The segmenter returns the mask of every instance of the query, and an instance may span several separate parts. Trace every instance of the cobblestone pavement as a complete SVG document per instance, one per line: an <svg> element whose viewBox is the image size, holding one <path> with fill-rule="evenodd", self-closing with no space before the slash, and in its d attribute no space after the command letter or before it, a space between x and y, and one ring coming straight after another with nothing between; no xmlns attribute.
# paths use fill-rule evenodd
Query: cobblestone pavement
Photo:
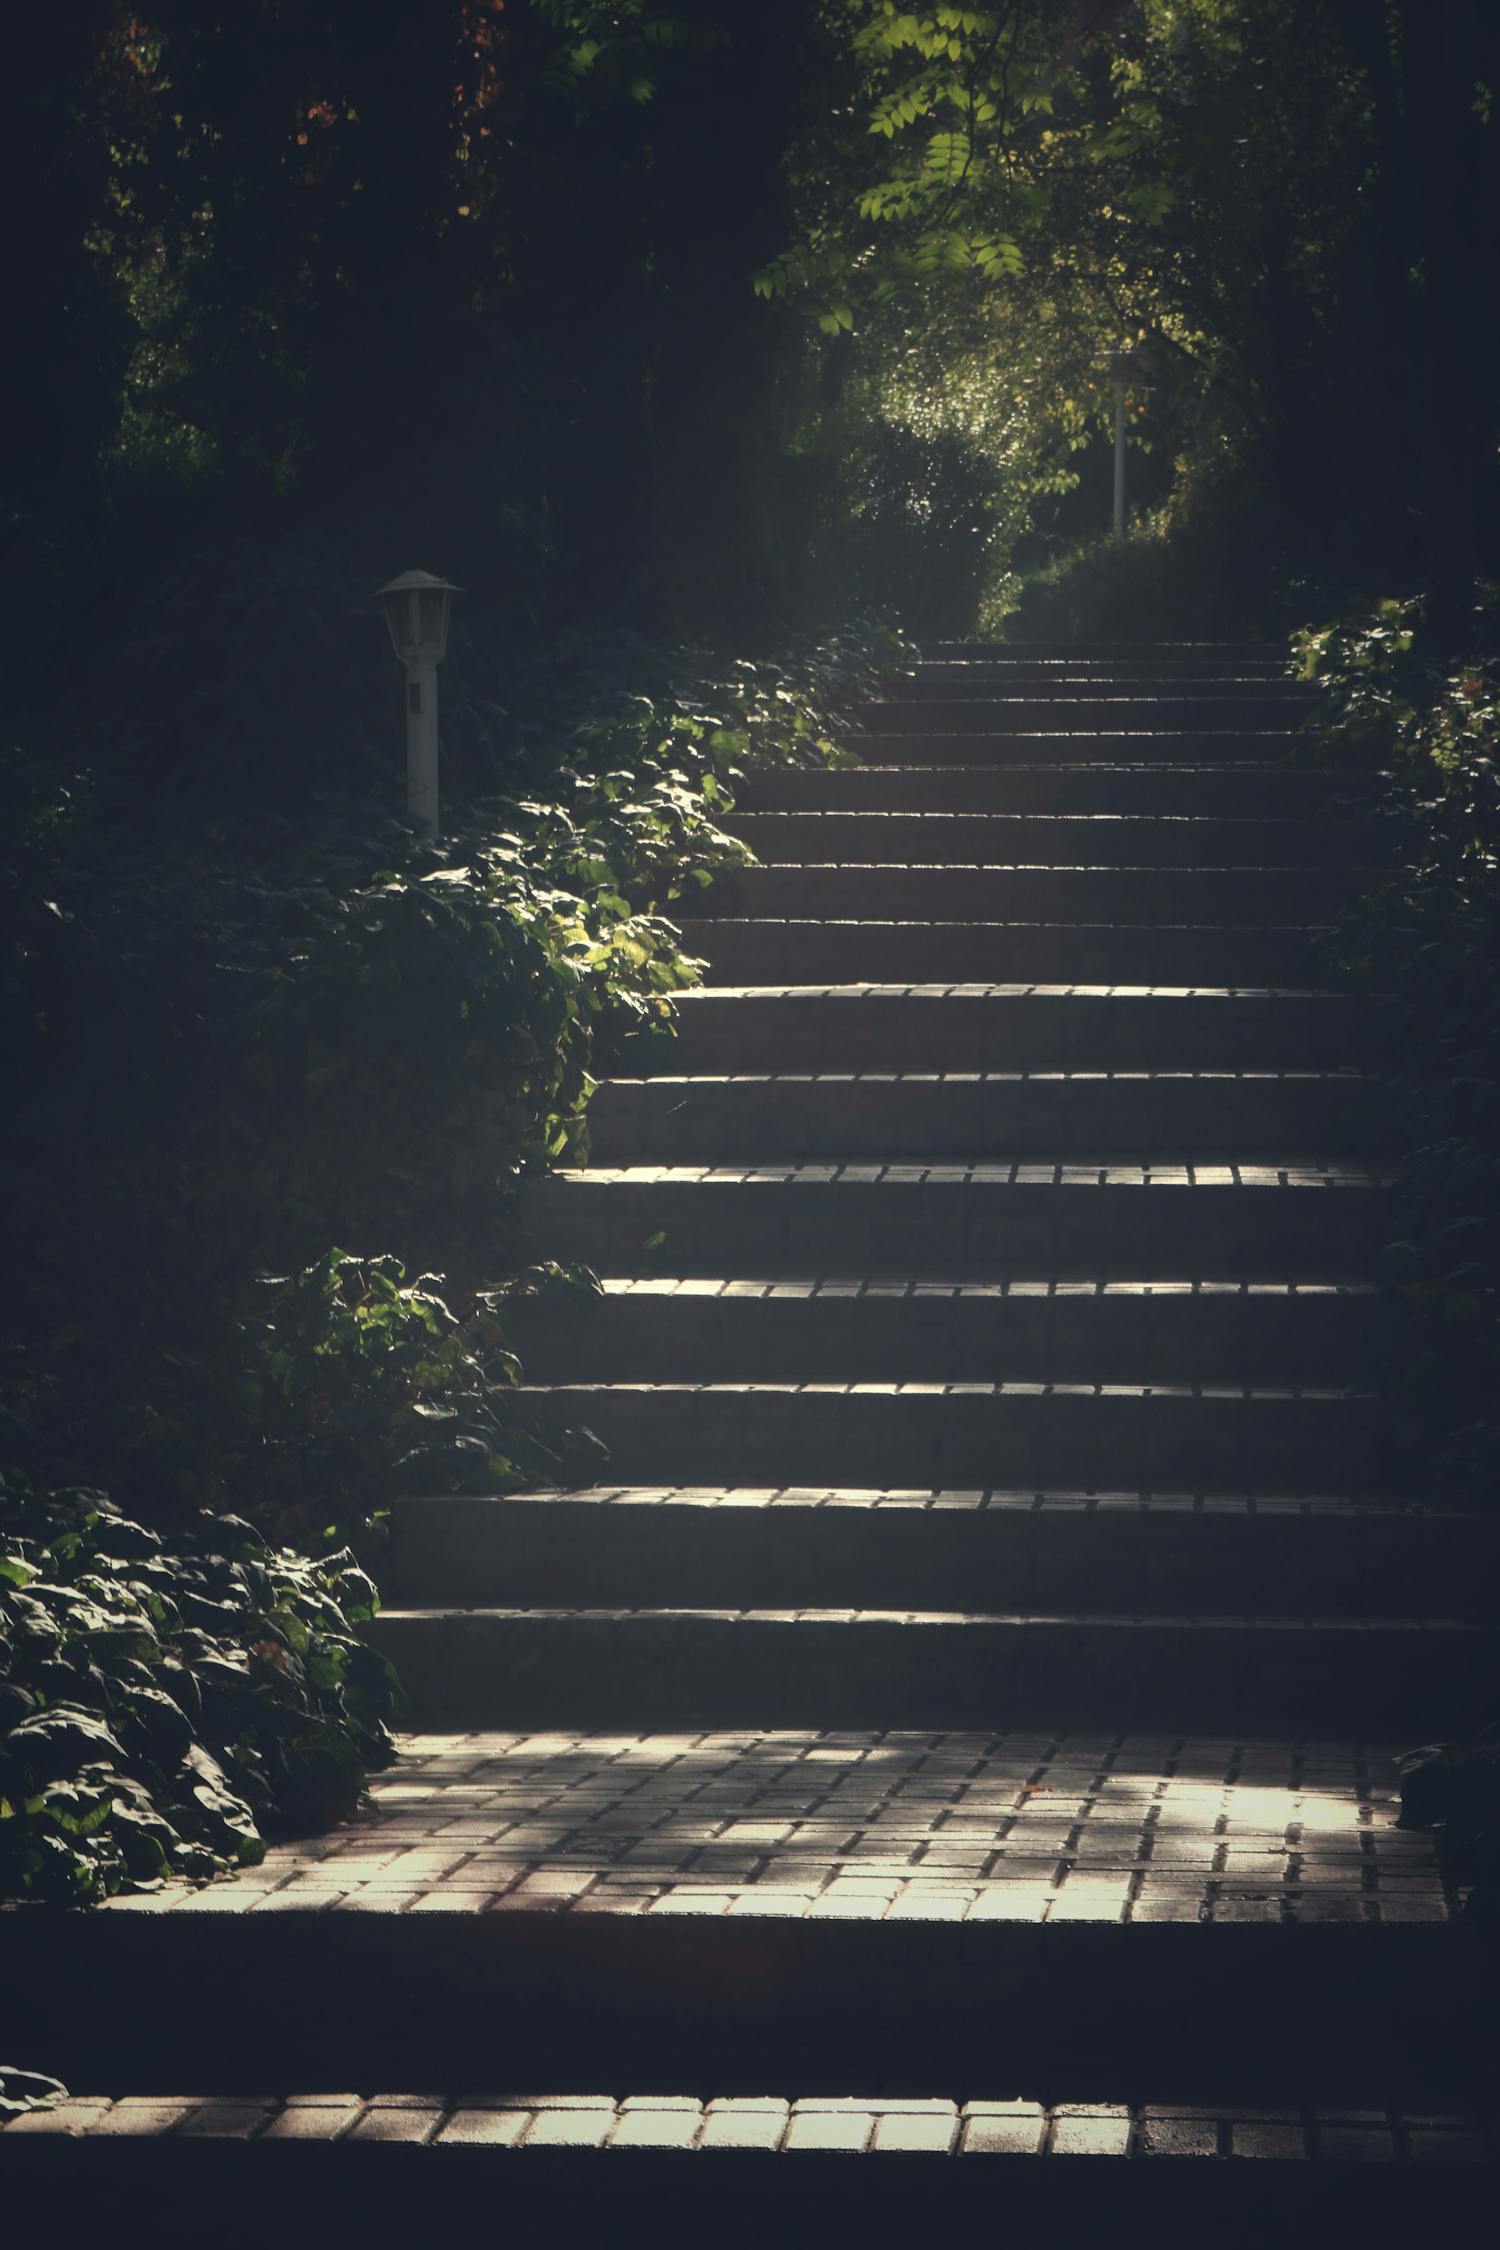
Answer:
<svg viewBox="0 0 1500 2250"><path fill-rule="evenodd" d="M695 2097L517 2093L439 2098L427 2094L331 2094L206 2098L74 2096L50 2111L34 2112L4 2126L6 2138L57 2136L381 2143L521 2149L880 2153L1141 2158L1235 2157L1329 2163L1476 2163L1488 2157L1486 2137L1469 2119L1448 2114L1092 2103L1046 2107L1027 2101L738 2097L702 2102Z"/></svg>
<svg viewBox="0 0 1500 2250"><path fill-rule="evenodd" d="M1040 1922L1440 1922L1451 1912L1427 1837L1396 1830L1392 1751L1342 1742L1244 1742L1155 1738L778 1730L644 1735L482 1733L408 1736L398 1766L374 1781L370 1810L332 1835L274 1848L260 1867L231 1882L116 1901L108 1911L233 1912L325 1907L401 1912L525 1911Z"/></svg>
<svg viewBox="0 0 1500 2250"><path fill-rule="evenodd" d="M775 1183L1051 1185L1150 1187L1227 1186L1357 1188L1383 1184L1393 1176L1389 1167L1360 1162L1275 1164L1237 1162L1048 1161L991 1159L971 1162L906 1162L790 1160L780 1164L678 1163L591 1166L586 1172L560 1172L557 1177L602 1187L615 1183L710 1184Z"/></svg>

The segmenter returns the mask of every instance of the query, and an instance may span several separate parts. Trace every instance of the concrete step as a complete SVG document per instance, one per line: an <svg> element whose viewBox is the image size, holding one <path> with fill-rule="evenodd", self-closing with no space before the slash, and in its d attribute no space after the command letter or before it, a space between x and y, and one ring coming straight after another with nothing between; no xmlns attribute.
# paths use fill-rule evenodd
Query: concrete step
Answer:
<svg viewBox="0 0 1500 2250"><path fill-rule="evenodd" d="M1339 817L1239 819L1170 815L820 811L737 812L721 822L765 863L1023 866L1173 868L1375 867L1387 856L1387 831L1375 820Z"/></svg>
<svg viewBox="0 0 1500 2250"><path fill-rule="evenodd" d="M529 1382L947 1382L1070 1380L1083 1369L1097 1382L1343 1386L1375 1382L1394 1337L1393 1307L1368 1284L943 1278L929 1265L915 1268L920 1278L605 1279L603 1295L517 1296L507 1306L506 1327Z"/></svg>
<svg viewBox="0 0 1500 2250"><path fill-rule="evenodd" d="M1387 1231L1385 1179L1365 1166L1307 1162L1277 1166L1133 1163L897 1165L832 1162L825 1164L612 1168L540 1175L525 1182L518 1215L524 1255L592 1263L597 1270L744 1275L799 1259L819 1270L902 1274L927 1261L959 1274L1029 1269L1061 1277L1110 1276L1284 1279L1371 1278Z"/></svg>
<svg viewBox="0 0 1500 2250"><path fill-rule="evenodd" d="M1178 816L1203 819L1304 820L1361 814L1381 799L1388 776L1297 764L1223 760L1207 764L1120 762L1065 763L1055 759L1036 764L872 765L764 769L749 773L739 791L738 804L751 813L825 811L902 814Z"/></svg>
<svg viewBox="0 0 1500 2250"><path fill-rule="evenodd" d="M818 2239L855 2230L872 2243L920 2238L935 2225L988 2230L998 2194L1010 2223L1068 2241L1126 2229L1211 2231L1215 2243L1318 2245L1350 2228L1371 2245L1429 2227L1461 2228L1494 2140L1471 2111L1348 2110L1337 2103L1118 2103L866 2096L508 2093L490 2083L453 2094L139 2096L118 2101L87 2094L4 2128L4 2165L20 2210L144 2203L155 2209L216 2209L215 2239L237 2249L255 2238L251 2212L290 2203L307 2241L356 2230L369 2242L478 2238L492 2231L497 2205L511 2230L555 2234L561 2212L573 2241L633 2236L759 2246L795 2228Z"/></svg>
<svg viewBox="0 0 1500 2250"><path fill-rule="evenodd" d="M613 1078L601 1085L589 1108L592 1151L598 1163L763 1160L774 1151L780 1156L933 1160L1028 1153L1054 1161L1109 1148L1115 1155L1148 1158L1176 1145L1243 1162L1284 1149L1315 1147L1337 1158L1376 1153L1383 1125L1372 1081L1352 1072L1078 1073L1037 1071L937 1074L803 1074Z"/></svg>
<svg viewBox="0 0 1500 2250"><path fill-rule="evenodd" d="M1079 1374L1073 1382L703 1383L521 1385L513 1396L520 1420L554 1442L585 1426L607 1446L609 1474L620 1483L897 1484L970 1489L997 1482L1040 1490L1053 1484L1150 1489L1378 1489L1405 1473L1397 1416L1374 1397L1344 1389L1098 1385Z"/></svg>
<svg viewBox="0 0 1500 2250"><path fill-rule="evenodd" d="M619 1730L776 1727L816 1722L830 1728L912 1727L1067 1726L1169 1731L1190 1710L1202 1729L1227 1732L1401 1730L1418 1739L1440 1732L1455 1709L1471 1708L1492 1675L1500 1643L1483 1629L1451 1621L1162 1616L849 1610L501 1609L466 1607L383 1610L368 1635L401 1674L417 1723L432 1728L587 1726L606 1709Z"/></svg>
<svg viewBox="0 0 1500 2250"><path fill-rule="evenodd" d="M691 953L704 962L707 983L737 985L1020 981L1065 984L1179 985L1189 975L1199 987L1240 985L1260 988L1317 985L1331 974L1332 928L1294 924L1221 927L1188 924L1152 926L1107 922L959 920L945 912L939 919L814 919L800 913L780 917L720 916L682 924Z"/></svg>
<svg viewBox="0 0 1500 2250"><path fill-rule="evenodd" d="M510 2087L525 2066L534 2086L759 2091L786 2084L789 2055L808 2094L881 2086L892 2096L984 2088L998 2098L1210 2101L1338 2099L1346 2111L1389 2103L1395 2087L1421 2113L1470 2077L1464 2034L1479 1987L1477 1958L1449 1917L1429 1838L1394 1829L1391 1754L1377 1737L1262 1738L1027 1731L990 1716L979 1733L820 1731L804 1719L783 1730L507 1734L411 1737L395 1770L374 1779L371 1810L329 1837L273 1847L262 1866L197 1894L182 1887L81 1915L32 1908L0 1916L0 1962L11 2047L87 2089L235 2094L284 2082L291 2053L303 2089ZM108 1992L206 1993L232 2037L206 2038L201 2007L99 2007ZM1284 1696L1285 1676L1268 1660L1241 1675ZM1214 1699L1226 1692L1221 1665L1198 1659ZM1268 1659L1288 1636L1243 1629ZM289 2035L276 1992L296 1994L295 2042ZM966 1640L986 1627L935 1628Z"/></svg>
<svg viewBox="0 0 1500 2250"><path fill-rule="evenodd" d="M1334 1068L1366 1062L1374 1051L1371 1003L1363 995L1330 991L1248 992L1235 989L1087 988L1017 984L968 987L891 985L704 988L678 996L675 1035L662 1031L632 1043L626 1060L644 1076L659 1068L676 1075L806 1068L956 1070L1003 1066L1025 1068Z"/></svg>
<svg viewBox="0 0 1500 2250"><path fill-rule="evenodd" d="M959 704L893 704L882 708L921 719L921 724L850 730L844 747L868 764L887 764L901 768L1015 765L1029 768L1054 762L1067 768L1092 763L1113 769L1121 765L1156 764L1167 770L1223 762L1235 768L1289 761L1307 748L1307 741L1286 720L1265 716L1257 724L1224 722L1192 728L1165 727L1144 703L1132 719L1121 712L1106 726L1084 729L1070 713L1031 729L957 726L952 715L966 708Z"/></svg>
<svg viewBox="0 0 1500 2250"><path fill-rule="evenodd" d="M400 1497L391 1504L392 1549L381 1582L394 1607L445 1605L666 1608L964 1608L1062 1613L1071 1602L1102 1613L1199 1615L1232 1594L1256 1615L1445 1615L1489 1622L1500 1549L1500 1524L1490 1515L1381 1498L1174 1493L699 1486L604 1487L500 1496Z"/></svg>
<svg viewBox="0 0 1500 2250"><path fill-rule="evenodd" d="M1153 670L1169 667L1175 671L1249 663L1273 666L1284 675L1287 663L1286 641L1159 640L1081 640L1044 637L1008 639L937 639L921 644L917 653L921 661L1088 663L1122 667L1140 665Z"/></svg>
<svg viewBox="0 0 1500 2250"><path fill-rule="evenodd" d="M892 702L1033 703L1065 702L1179 704L1208 707L1229 701L1245 708L1270 699L1278 709L1306 715L1317 707L1318 692L1270 672L1240 673L1224 668L1184 672L1153 670L1126 671L1041 664L1025 666L948 664L935 661L887 678L876 701L883 707Z"/></svg>
<svg viewBox="0 0 1500 2250"><path fill-rule="evenodd" d="M1241 691L1266 687L1308 694L1307 686L1290 678L1285 664L1261 657L1233 657L1182 664L1165 655L1153 658L992 657L988 658L922 657L906 669L888 675L883 691L886 696L912 692L966 690L972 694L1060 689L1064 692L1134 693Z"/></svg>
<svg viewBox="0 0 1500 2250"><path fill-rule="evenodd" d="M1006 736L1038 730L1083 734L1146 732L1162 735L1191 735L1202 730L1295 730L1313 704L1307 692L1267 686L1248 691L1236 689L1215 693L1196 688L1181 695L1098 691L934 696L902 695L860 706L860 732L875 735L939 732Z"/></svg>
<svg viewBox="0 0 1500 2250"><path fill-rule="evenodd" d="M1371 890L1381 878L1379 869L1356 867L1062 864L921 865L801 863L727 869L709 889L676 910L691 944L698 919L686 912L689 903L704 917L798 918L1083 923L1147 926L1282 926L1326 922ZM1195 981L1185 959L1175 981Z"/></svg>

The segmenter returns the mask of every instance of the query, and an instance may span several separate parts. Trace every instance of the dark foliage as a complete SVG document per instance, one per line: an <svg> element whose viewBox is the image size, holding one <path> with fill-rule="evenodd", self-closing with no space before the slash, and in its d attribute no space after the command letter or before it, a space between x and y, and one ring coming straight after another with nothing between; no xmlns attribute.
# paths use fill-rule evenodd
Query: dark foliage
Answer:
<svg viewBox="0 0 1500 2250"><path fill-rule="evenodd" d="M396 1684L356 1634L373 1605L383 1503L398 1489L503 1491L592 1475L602 1450L585 1429L550 1451L516 1423L501 1277L512 1268L507 1194L524 1168L583 1152L594 1077L631 1037L671 1033L672 993L695 974L668 912L746 852L713 824L747 763L836 759L838 714L891 644L868 632L776 665L668 655L604 637L537 666L509 747L510 793L468 800L443 846L422 843L350 775L291 817L285 771L222 767L185 780L170 819L135 789L128 755L61 784L35 757L10 761L4 1010L17 1079L0 1131L19 1253L0 1322L0 1460L13 1470L0 1510L0 1894L83 1901L169 1875L208 1875L258 1854L264 1834L339 1818L386 1752ZM519 1277L523 1288L589 1287L592 1277L543 1266Z"/></svg>
<svg viewBox="0 0 1500 2250"><path fill-rule="evenodd" d="M1393 771L1390 817L1398 827L1397 874L1343 920L1336 942L1342 964L1386 999L1386 1041L1393 1112L1404 1156L1386 1272L1407 1306L1406 1346L1393 1375L1409 1401L1414 1444L1430 1474L1492 1505L1500 1496L1500 1085L1500 663L1495 656L1495 610L1487 605L1469 622L1469 652L1456 664L1425 640L1423 603L1407 600L1298 637L1299 670L1329 690L1317 738L1336 755Z"/></svg>
<svg viewBox="0 0 1500 2250"><path fill-rule="evenodd" d="M1446 1880L1456 1889L1466 1891L1465 1918L1487 1929L1500 1929L1500 1723L1483 1729L1470 1743L1428 1745L1407 1754L1401 1759L1401 1828L1436 1831L1440 1862Z"/></svg>
<svg viewBox="0 0 1500 2250"><path fill-rule="evenodd" d="M1399 827L1398 873L1344 919L1335 941L1341 967L1385 996L1389 1092L1404 1152L1385 1267L1408 1315L1388 1380L1407 1406L1412 1455L1425 1478L1480 1505L1500 1505L1500 907L1500 681L1496 602L1492 594L1467 622L1463 660L1445 656L1422 600L1392 601L1296 638L1298 670L1328 691L1313 730L1322 753L1392 770L1390 817ZM1490 1725L1471 1737L1415 1749L1402 1760L1402 1826L1436 1831L1444 1875L1467 1896L1467 1917L1491 1927L1500 1913L1500 1732Z"/></svg>
<svg viewBox="0 0 1500 2250"><path fill-rule="evenodd" d="M203 1877L263 1856L262 1831L324 1827L355 1809L367 1769L389 1762L399 1691L388 1664L356 1635L376 1604L373 1585L346 1548L314 1561L274 1549L245 1521L203 1512L167 1541L90 1490L40 1495L6 1484L0 1501L0 1896L81 1905L123 1889L155 1888L168 1875Z"/></svg>

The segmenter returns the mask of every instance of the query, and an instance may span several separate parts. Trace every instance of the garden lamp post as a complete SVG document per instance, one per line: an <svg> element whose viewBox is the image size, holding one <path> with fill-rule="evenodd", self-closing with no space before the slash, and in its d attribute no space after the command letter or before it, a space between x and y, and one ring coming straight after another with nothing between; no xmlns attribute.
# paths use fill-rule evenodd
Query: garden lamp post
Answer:
<svg viewBox="0 0 1500 2250"><path fill-rule="evenodd" d="M1142 359L1139 353L1127 349L1111 352L1107 365L1114 388L1114 463L1113 526L1115 542L1124 542L1126 527L1125 399L1128 382L1141 371Z"/></svg>
<svg viewBox="0 0 1500 2250"><path fill-rule="evenodd" d="M426 571L407 571L379 590L396 656L406 667L407 752L407 803L409 817L432 838L439 833L439 782L436 673L446 649L452 595L461 589Z"/></svg>

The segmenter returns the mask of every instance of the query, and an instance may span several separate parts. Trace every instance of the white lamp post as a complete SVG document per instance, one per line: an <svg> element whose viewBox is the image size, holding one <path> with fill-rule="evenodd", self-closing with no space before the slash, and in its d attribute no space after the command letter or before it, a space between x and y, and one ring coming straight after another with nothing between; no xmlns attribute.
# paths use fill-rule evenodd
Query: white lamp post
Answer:
<svg viewBox="0 0 1500 2250"><path fill-rule="evenodd" d="M439 833L439 784L436 670L446 651L452 594L462 590L426 571L408 571L379 590L395 654L406 668L407 750L407 800L409 817L432 838Z"/></svg>
<svg viewBox="0 0 1500 2250"><path fill-rule="evenodd" d="M1114 386L1114 473L1113 524L1115 542L1124 542L1126 527L1125 395L1129 380L1141 371L1143 363L1140 353L1128 350L1118 350L1109 355L1108 371Z"/></svg>

